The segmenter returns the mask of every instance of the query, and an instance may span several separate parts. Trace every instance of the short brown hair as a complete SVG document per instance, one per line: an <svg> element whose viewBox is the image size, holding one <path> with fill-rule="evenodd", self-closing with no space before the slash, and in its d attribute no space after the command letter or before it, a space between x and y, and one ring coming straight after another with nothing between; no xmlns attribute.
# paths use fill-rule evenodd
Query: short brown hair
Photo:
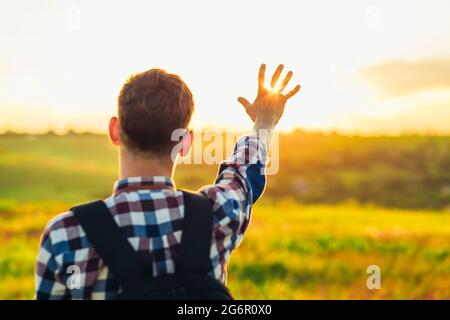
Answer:
<svg viewBox="0 0 450 320"><path fill-rule="evenodd" d="M118 109L121 141L129 148L138 152L162 154L169 151L177 141L171 141L171 134L175 129L188 127L194 108L194 103L191 91L180 77L174 74L170 74L160 69L150 69L150 70L131 76L122 87L118 99Z"/></svg>

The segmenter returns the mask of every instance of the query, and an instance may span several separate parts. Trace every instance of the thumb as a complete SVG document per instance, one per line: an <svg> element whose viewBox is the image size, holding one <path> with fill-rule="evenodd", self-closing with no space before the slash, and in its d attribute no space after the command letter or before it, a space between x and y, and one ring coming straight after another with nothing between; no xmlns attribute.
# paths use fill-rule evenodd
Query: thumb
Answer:
<svg viewBox="0 0 450 320"><path fill-rule="evenodd" d="M246 99L242 97L238 97L238 99L237 99L245 109L246 109L251 106L251 103Z"/></svg>

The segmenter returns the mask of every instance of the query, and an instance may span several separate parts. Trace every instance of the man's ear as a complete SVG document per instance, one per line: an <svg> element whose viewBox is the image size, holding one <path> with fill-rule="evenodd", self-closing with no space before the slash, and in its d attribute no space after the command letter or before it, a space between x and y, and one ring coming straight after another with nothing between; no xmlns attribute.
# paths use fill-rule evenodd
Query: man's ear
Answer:
<svg viewBox="0 0 450 320"><path fill-rule="evenodd" d="M179 155L182 157L187 156L192 145L193 141L194 135L192 130L190 130L183 136L182 143L182 147L179 152Z"/></svg>
<svg viewBox="0 0 450 320"><path fill-rule="evenodd" d="M119 131L120 131L118 118L116 116L112 116L109 123L109 137L111 141L114 145L119 146L120 144L120 136Z"/></svg>

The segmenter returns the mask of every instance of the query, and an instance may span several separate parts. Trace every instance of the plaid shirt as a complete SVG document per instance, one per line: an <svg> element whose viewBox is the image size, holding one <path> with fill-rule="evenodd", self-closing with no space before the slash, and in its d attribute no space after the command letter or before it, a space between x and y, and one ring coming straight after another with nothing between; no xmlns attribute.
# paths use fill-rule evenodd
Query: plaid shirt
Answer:
<svg viewBox="0 0 450 320"><path fill-rule="evenodd" d="M181 191L176 190L173 182L169 177L155 176L153 177L132 177L120 180L115 183L113 195L104 200L116 222L126 235L133 248L140 254L151 256L154 277L175 272L173 254L182 237L182 224L184 213L183 195ZM42 235L40 247L37 259L35 281L37 299L112 299L120 290L119 285L88 240L76 217L70 211L61 214L49 221ZM226 284L227 266L231 253L241 241L250 221L252 204L262 195L265 185L266 150L261 140L255 136L249 135L238 139L232 156L220 164L219 172L214 184L202 187L199 191L205 194L213 205L213 234L210 255L211 266L209 274ZM154 185L165 185L160 189L146 189L128 192L117 192L129 187Z"/></svg>

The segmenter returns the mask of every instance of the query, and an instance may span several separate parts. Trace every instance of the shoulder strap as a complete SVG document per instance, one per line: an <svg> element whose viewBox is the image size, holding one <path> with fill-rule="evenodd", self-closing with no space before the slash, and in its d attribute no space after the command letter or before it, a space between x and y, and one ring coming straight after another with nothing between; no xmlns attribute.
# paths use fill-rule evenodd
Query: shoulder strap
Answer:
<svg viewBox="0 0 450 320"><path fill-rule="evenodd" d="M70 208L78 219L86 234L88 239L109 268L111 272L122 287L124 291L133 291L140 287L145 276L151 276L151 264L145 264L143 260L134 250L123 232L116 223L112 215L103 201L99 200Z"/></svg>
<svg viewBox="0 0 450 320"><path fill-rule="evenodd" d="M213 210L210 201L202 194L182 190L184 198L184 204L185 208L184 212L183 227L180 252L179 271L187 273L200 273L205 274L211 269L210 254L212 238L213 216Z"/></svg>
<svg viewBox="0 0 450 320"><path fill-rule="evenodd" d="M132 247L123 231L119 228L108 208L102 200L98 200L71 208L71 210L78 219L89 240L121 286L124 292L137 292L147 280L152 277L152 264L146 264ZM210 269L210 255L212 236L212 226L213 220L212 207L208 199L203 195L183 190L185 212L183 222L183 230L180 251L180 258L177 270L186 273L207 273Z"/></svg>

